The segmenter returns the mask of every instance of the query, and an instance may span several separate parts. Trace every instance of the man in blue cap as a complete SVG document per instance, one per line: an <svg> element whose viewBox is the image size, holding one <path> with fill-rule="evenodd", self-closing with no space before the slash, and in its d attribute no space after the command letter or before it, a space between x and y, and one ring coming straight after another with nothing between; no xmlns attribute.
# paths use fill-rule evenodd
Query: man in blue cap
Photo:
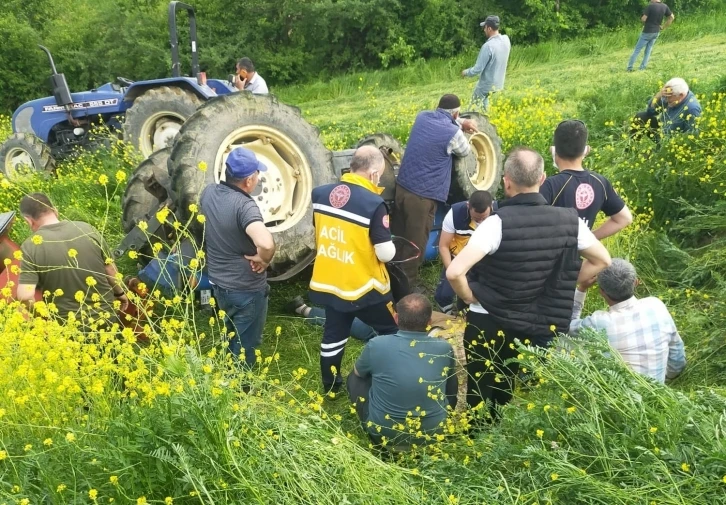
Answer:
<svg viewBox="0 0 726 505"><path fill-rule="evenodd" d="M225 326L230 337L229 350L236 362L243 361L249 368L256 363L256 349L260 345L268 307L269 287L267 283L266 270L273 257L275 250L273 237L266 227L259 207L250 195L258 185L260 172L267 170L250 149L239 147L231 151L226 161L225 180L217 184L207 185L200 197L201 210L206 219L205 232L206 258L209 278L212 283L217 306L225 312Z"/></svg>

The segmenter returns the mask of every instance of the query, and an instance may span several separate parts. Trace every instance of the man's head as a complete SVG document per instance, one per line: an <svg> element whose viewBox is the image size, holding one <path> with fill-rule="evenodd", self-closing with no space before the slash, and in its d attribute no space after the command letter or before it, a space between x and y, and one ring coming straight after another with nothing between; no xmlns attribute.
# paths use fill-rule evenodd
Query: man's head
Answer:
<svg viewBox="0 0 726 505"><path fill-rule="evenodd" d="M479 24L485 34L487 38L489 38L499 33L500 22L500 18L495 15L489 15L484 21Z"/></svg>
<svg viewBox="0 0 726 505"><path fill-rule="evenodd" d="M472 193L468 201L469 214L471 218L477 225L484 221L491 213L493 199L491 195L488 191L478 190Z"/></svg>
<svg viewBox="0 0 726 505"><path fill-rule="evenodd" d="M675 77L669 80L662 88L662 95L670 106L674 106L680 103L685 99L689 92L689 87L684 79Z"/></svg>
<svg viewBox="0 0 726 505"><path fill-rule="evenodd" d="M504 192L507 197L512 197L522 193L534 193L539 192L539 188L544 181L545 177L544 168L544 160L537 152L530 148L526 147L516 147L509 154L504 165Z"/></svg>
<svg viewBox="0 0 726 505"><path fill-rule="evenodd" d="M575 162L581 164L581 160L588 154L590 149L588 145L588 130L584 122L573 119L560 122L555 129L552 149L552 153L556 165L558 158L567 162Z"/></svg>
<svg viewBox="0 0 726 505"><path fill-rule="evenodd" d="M613 258L610 266L600 272L597 278L600 291L603 296L610 306L626 300L634 296L635 290L638 283L636 270L632 264L621 258Z"/></svg>
<svg viewBox="0 0 726 505"><path fill-rule="evenodd" d="M442 96L438 104L437 108L445 111L451 115L453 119L457 119L459 115L461 103L459 97L453 94L447 94Z"/></svg>
<svg viewBox="0 0 726 505"><path fill-rule="evenodd" d="M382 154L379 149L373 146L367 145L357 149L354 154L350 164L350 172L371 181L375 185L377 186L383 173L385 166L385 162Z"/></svg>
<svg viewBox="0 0 726 505"><path fill-rule="evenodd" d="M251 59L247 57L243 57L238 60L236 66L237 75L243 79L247 79L253 76L255 72L255 67Z"/></svg>
<svg viewBox="0 0 726 505"><path fill-rule="evenodd" d="M32 231L36 231L45 224L58 221L58 213L48 196L43 193L32 193L23 197L20 202L19 209L20 213L28 224Z"/></svg>
<svg viewBox="0 0 726 505"><path fill-rule="evenodd" d="M249 194L255 189L259 181L259 173L267 171L267 167L258 161L254 153L249 149L242 147L238 147L231 151L225 163L226 170L225 175L226 182L239 188Z"/></svg>
<svg viewBox="0 0 726 505"><path fill-rule="evenodd" d="M409 331L425 332L431 321L432 311L432 305L426 297L420 294L411 294L402 298L396 305L396 314L393 315L400 330Z"/></svg>

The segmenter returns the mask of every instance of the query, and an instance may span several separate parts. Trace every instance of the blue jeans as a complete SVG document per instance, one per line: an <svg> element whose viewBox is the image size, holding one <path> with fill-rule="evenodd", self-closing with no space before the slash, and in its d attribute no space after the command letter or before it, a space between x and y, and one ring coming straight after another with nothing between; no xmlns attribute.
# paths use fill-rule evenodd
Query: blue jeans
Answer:
<svg viewBox="0 0 726 505"><path fill-rule="evenodd" d="M263 290L250 292L246 291L233 291L214 286L213 289L218 308L225 312L225 325L228 333L233 332L234 334L229 342L228 348L235 362L239 362L241 352L244 350L244 359L247 367L252 367L256 362L256 350L262 341L262 335L268 309L269 291L269 285Z"/></svg>
<svg viewBox="0 0 726 505"><path fill-rule="evenodd" d="M642 33L630 58L627 69L632 70L639 54L645 47L645 52L640 66L640 70L644 70L646 67L648 62L654 45L660 33L656 32L657 33Z"/></svg>
<svg viewBox="0 0 726 505"><path fill-rule="evenodd" d="M434 294L434 298L441 309L445 308L453 304L455 296L455 293L446 277L446 271L445 267L442 271L439 283Z"/></svg>
<svg viewBox="0 0 726 505"><path fill-rule="evenodd" d="M364 323L360 319L356 318L353 321L350 332L350 336L361 341L366 342L377 335L374 329L370 326ZM312 307L306 321L317 326L324 326L326 320L324 308Z"/></svg>

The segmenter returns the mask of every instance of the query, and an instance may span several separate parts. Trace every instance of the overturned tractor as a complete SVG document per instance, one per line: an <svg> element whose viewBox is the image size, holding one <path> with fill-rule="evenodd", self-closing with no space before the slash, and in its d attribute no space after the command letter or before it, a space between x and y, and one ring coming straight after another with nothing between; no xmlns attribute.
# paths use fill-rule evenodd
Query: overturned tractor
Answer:
<svg viewBox="0 0 726 505"><path fill-rule="evenodd" d="M253 151L268 168L252 196L260 207L266 225L274 235L277 251L269 270L270 281L289 279L300 272L313 262L315 255L315 239L310 194L314 187L336 181L348 168L355 149L333 152L326 149L316 128L304 120L297 108L281 103L273 95L253 95L249 93L235 93L209 100L186 121L172 147L160 150L139 165L130 180L123 197L123 225L127 235L115 253L120 256L131 250L149 253L150 241L169 241L174 235L174 225L159 222L155 215L160 208L168 207L180 222L189 222L192 237L199 243L203 235L203 225L190 218L190 205L196 203L203 188L208 184L218 183L224 178L226 157L233 148L243 146ZM475 112L461 115L477 121L479 132L469 136L473 152L465 158L455 159L449 205L467 199L472 192L479 189L495 193L499 185L502 166L501 141L486 117ZM358 145L376 145L384 155L386 166L380 183L384 188L383 199L393 203L397 171L404 152L399 142L389 134L377 133L361 139ZM435 257L440 225L448 205L441 204L426 252L427 260ZM140 221L146 222L142 230L137 226Z"/></svg>

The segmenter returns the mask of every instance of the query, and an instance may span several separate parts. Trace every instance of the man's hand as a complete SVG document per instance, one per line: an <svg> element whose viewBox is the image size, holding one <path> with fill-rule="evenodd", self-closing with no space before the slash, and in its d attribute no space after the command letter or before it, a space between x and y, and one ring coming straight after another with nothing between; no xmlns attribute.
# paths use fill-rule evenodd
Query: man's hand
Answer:
<svg viewBox="0 0 726 505"><path fill-rule="evenodd" d="M591 288L596 282L597 280L597 276L585 280L579 283L578 284L578 288L579 290L584 292Z"/></svg>
<svg viewBox="0 0 726 505"><path fill-rule="evenodd" d="M472 134L478 132L478 130L477 125L475 121L471 119L466 119L462 120L461 125L462 130L466 133Z"/></svg>
<svg viewBox="0 0 726 505"><path fill-rule="evenodd" d="M118 296L114 297L120 302L120 308L119 308L121 312L126 312L129 306L129 300L126 294L125 293L120 296Z"/></svg>
<svg viewBox="0 0 726 505"><path fill-rule="evenodd" d="M270 263L265 262L259 254L252 256L244 255L245 259L249 260L252 271L256 273L264 273L267 269Z"/></svg>
<svg viewBox="0 0 726 505"><path fill-rule="evenodd" d="M461 77L465 78L467 77L466 70L463 70L461 73Z"/></svg>
<svg viewBox="0 0 726 505"><path fill-rule="evenodd" d="M241 76L236 75L233 83L238 90L244 90L245 85L246 83L246 79L243 79L239 77Z"/></svg>

